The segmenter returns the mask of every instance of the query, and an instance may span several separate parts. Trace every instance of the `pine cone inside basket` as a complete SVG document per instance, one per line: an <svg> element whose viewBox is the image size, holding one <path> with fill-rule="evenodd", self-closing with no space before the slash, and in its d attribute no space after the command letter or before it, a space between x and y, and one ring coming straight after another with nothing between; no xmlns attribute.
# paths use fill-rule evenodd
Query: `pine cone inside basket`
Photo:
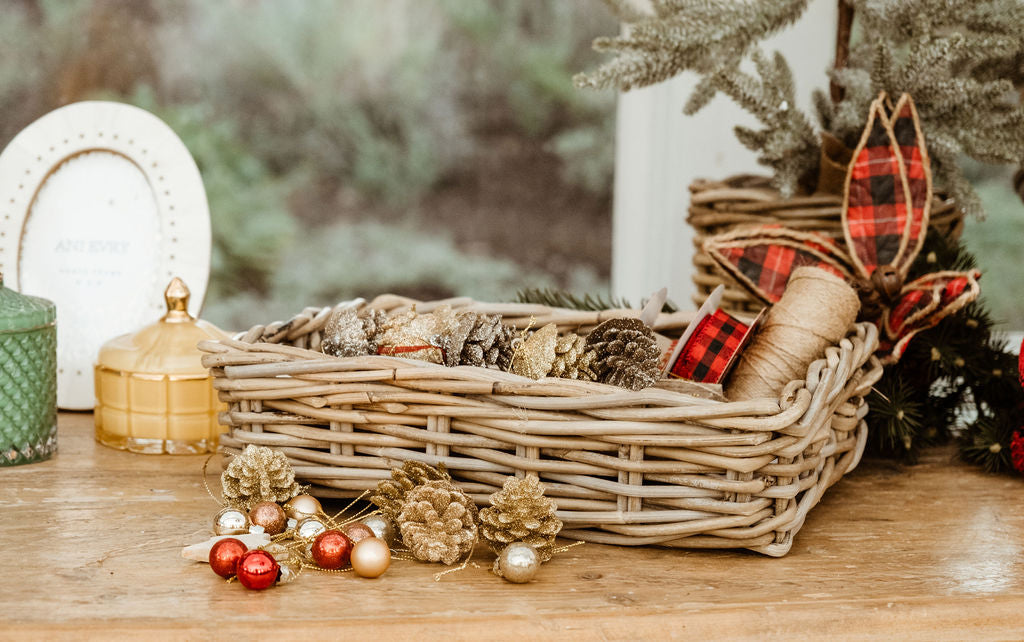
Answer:
<svg viewBox="0 0 1024 642"><path fill-rule="evenodd" d="M653 385L660 377L659 358L660 354L651 329L639 319L631 318L615 318L604 322L597 326L588 337L587 342L588 347L597 353L596 372L600 381L632 390L639 390Z"/></svg>
<svg viewBox="0 0 1024 642"><path fill-rule="evenodd" d="M466 339L460 353L460 365L466 365L508 370L512 360L512 340L515 335L514 329L502 323L501 315L476 315L475 324Z"/></svg>
<svg viewBox="0 0 1024 642"><path fill-rule="evenodd" d="M597 355L596 351L588 348L586 339L574 333L569 333L558 338L555 347L555 357L549 376L556 377L593 381L597 379L596 367Z"/></svg>
<svg viewBox="0 0 1024 642"><path fill-rule="evenodd" d="M420 485L408 492L405 502L396 522L404 543L418 560L430 562L441 562L450 566L471 552L478 538L477 520L477 510L473 500L446 480L433 480Z"/></svg>
<svg viewBox="0 0 1024 642"><path fill-rule="evenodd" d="M391 473L392 479L379 482L375 494L370 497L370 501L379 507L383 515L393 523L402 510L407 494L416 487L431 481L440 480L450 482L450 476L442 469L436 469L424 463L413 461L406 461L401 468L392 468Z"/></svg>
<svg viewBox="0 0 1024 642"><path fill-rule="evenodd" d="M382 326L387 316L383 311L369 308L359 311L352 307L334 311L325 326L321 350L326 354L339 357L362 356L376 353L382 331Z"/></svg>
<svg viewBox="0 0 1024 642"><path fill-rule="evenodd" d="M554 501L544 496L544 487L535 476L530 475L523 478L510 477L505 481L503 489L492 494L489 499L492 506L479 510L481 535L495 553L500 553L509 543L522 542L531 546L536 550L542 562L550 560L555 539L562 527L562 522L555 515L557 507Z"/></svg>

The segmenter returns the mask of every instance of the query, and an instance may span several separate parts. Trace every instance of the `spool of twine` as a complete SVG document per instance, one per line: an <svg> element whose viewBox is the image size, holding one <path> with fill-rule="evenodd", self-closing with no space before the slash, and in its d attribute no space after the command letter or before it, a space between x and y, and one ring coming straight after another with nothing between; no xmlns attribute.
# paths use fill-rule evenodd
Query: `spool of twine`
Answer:
<svg viewBox="0 0 1024 642"><path fill-rule="evenodd" d="M771 397L778 397L785 386L792 381L804 378L810 363L824 355L825 348L840 342L856 319L860 305L856 292L845 280L822 269L814 267L801 267L794 270L783 296L766 314L758 334L742 354L726 386L726 396L731 400Z"/></svg>

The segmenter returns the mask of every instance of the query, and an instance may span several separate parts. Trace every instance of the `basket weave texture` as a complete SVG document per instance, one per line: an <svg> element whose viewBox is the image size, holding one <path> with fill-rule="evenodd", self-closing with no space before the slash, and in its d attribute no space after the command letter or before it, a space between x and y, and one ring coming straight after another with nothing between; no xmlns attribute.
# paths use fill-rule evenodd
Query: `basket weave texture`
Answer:
<svg viewBox="0 0 1024 642"><path fill-rule="evenodd" d="M814 232L836 239L842 239L842 194L820 194L784 199L770 185L766 177L742 175L719 181L699 179L690 185L691 198L687 220L694 230L695 253L693 261L696 269L692 278L697 288L692 300L699 306L718 285L725 285L721 307L731 312L749 315L755 315L764 306L717 267L714 261L703 249L703 242L708 237L750 225L776 225L807 232ZM930 227L957 239L962 231L964 215L954 201L936 196L933 200L929 223Z"/></svg>
<svg viewBox="0 0 1024 642"><path fill-rule="evenodd" d="M230 406L220 419L231 428L221 439L222 452L230 456L251 443L278 448L290 458L298 478L312 484L313 495L349 498L373 487L406 459L445 466L458 484L481 505L512 475L537 474L558 504L564 537L617 545L657 545L692 548L749 548L771 556L784 556L808 513L829 487L857 465L866 441L864 396L883 371L876 358L877 331L872 324L856 324L842 341L809 366L805 380L788 383L780 398L726 402L655 387L636 392L602 384L561 379L530 380L510 373L474 367L449 368L419 361L383 356L336 358L319 353L322 330L333 308L308 308L289 321L257 326L234 339L200 344L222 400ZM634 310L584 312L521 304L485 304L459 299L415 305L424 313L442 303L502 316L518 328L556 322L563 329L585 332L606 318L638 315ZM654 326L660 333L679 335L693 313L661 314ZM368 305L394 312L414 302L387 294Z"/></svg>

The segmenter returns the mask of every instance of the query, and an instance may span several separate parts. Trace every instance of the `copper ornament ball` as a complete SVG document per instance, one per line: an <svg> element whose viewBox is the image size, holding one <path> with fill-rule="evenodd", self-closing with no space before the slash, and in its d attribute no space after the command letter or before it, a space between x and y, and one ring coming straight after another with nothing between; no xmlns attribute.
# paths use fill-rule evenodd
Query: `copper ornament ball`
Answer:
<svg viewBox="0 0 1024 642"><path fill-rule="evenodd" d="M325 531L316 537L311 547L311 555L318 566L325 569L339 569L348 565L353 546L352 542L345 534L340 531L334 529Z"/></svg>
<svg viewBox="0 0 1024 642"><path fill-rule="evenodd" d="M265 501L256 504L249 510L249 519L252 524L263 527L266 534L271 535L276 535L282 533L286 529L287 523L287 517L284 510L277 504L273 502Z"/></svg>
<svg viewBox="0 0 1024 642"><path fill-rule="evenodd" d="M376 537L375 532L368 526L360 522L354 522L344 526L342 530L355 545L366 538Z"/></svg>
<svg viewBox="0 0 1024 642"><path fill-rule="evenodd" d="M262 590L271 586L276 582L280 568L273 556L263 550L255 549L244 553L238 561L237 574L238 581L246 588L253 590Z"/></svg>
<svg viewBox="0 0 1024 642"><path fill-rule="evenodd" d="M355 574L365 578L375 578L380 576L389 568L391 556L388 544L383 540L376 537L370 537L361 540L355 544L351 552L350 561Z"/></svg>
<svg viewBox="0 0 1024 642"><path fill-rule="evenodd" d="M306 494L302 494L294 497L287 501L284 505L284 509L287 517L300 521L306 517L315 516L322 512L322 507L319 501L313 496Z"/></svg>
<svg viewBox="0 0 1024 642"><path fill-rule="evenodd" d="M246 545L238 539L229 537L218 541L211 547L208 558L211 569L218 575L225 578L235 575L240 558L248 550Z"/></svg>

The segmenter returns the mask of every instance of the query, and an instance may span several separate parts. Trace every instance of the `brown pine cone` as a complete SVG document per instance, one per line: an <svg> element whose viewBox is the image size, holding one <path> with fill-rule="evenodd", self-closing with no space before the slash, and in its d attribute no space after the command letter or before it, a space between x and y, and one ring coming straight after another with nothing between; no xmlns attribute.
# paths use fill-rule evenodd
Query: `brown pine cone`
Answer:
<svg viewBox="0 0 1024 642"><path fill-rule="evenodd" d="M460 354L460 364L506 370L510 367L513 350L512 341L516 332L510 327L502 323L501 315L493 315L477 315L476 321L473 328L467 337Z"/></svg>
<svg viewBox="0 0 1024 642"><path fill-rule="evenodd" d="M557 504L544 495L544 487L535 476L530 475L521 479L510 476L505 482L503 489L492 494L489 499L492 506L479 510L481 536L495 553L500 553L509 543L522 542L535 548L543 563L551 558L555 539L563 524L556 516Z"/></svg>
<svg viewBox="0 0 1024 642"><path fill-rule="evenodd" d="M449 566L472 552L478 537L477 520L477 510L473 500L446 480L434 480L418 486L409 492L396 522L404 543L418 560L429 562L441 562Z"/></svg>
<svg viewBox="0 0 1024 642"><path fill-rule="evenodd" d="M393 523L402 509L408 493L419 485L438 480L449 481L451 477L442 469L436 469L424 463L413 461L406 461L401 468L392 468L391 473L392 480L384 480L379 482L375 494L370 497L370 501L379 507L383 515Z"/></svg>
<svg viewBox="0 0 1024 642"><path fill-rule="evenodd" d="M569 333L557 339L555 349L555 358L549 376L590 381L598 379L595 370L597 354L593 349L588 349L586 339L573 333Z"/></svg>
<svg viewBox="0 0 1024 642"><path fill-rule="evenodd" d="M637 318L615 318L604 322L597 326L588 337L587 342L588 347L597 353L596 372L600 381L632 390L639 390L653 385L660 377L659 359L660 355L651 329Z"/></svg>

